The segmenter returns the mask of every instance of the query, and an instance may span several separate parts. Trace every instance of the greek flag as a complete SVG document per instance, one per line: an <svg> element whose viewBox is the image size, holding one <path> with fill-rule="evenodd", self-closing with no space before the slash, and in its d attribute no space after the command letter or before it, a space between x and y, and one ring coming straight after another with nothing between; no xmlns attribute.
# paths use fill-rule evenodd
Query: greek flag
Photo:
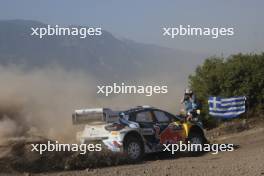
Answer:
<svg viewBox="0 0 264 176"><path fill-rule="evenodd" d="M209 105L209 114L216 117L227 118L232 118L236 117L245 112L246 108L245 105L246 97L244 96L241 96L237 97L226 98L216 97L210 97L208 101Z"/></svg>

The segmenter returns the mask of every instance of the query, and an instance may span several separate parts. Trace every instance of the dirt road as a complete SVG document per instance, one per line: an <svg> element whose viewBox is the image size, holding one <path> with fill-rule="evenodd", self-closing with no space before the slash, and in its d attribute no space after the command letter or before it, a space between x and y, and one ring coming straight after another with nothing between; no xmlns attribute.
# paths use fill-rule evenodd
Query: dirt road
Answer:
<svg viewBox="0 0 264 176"><path fill-rule="evenodd" d="M264 176L264 130L263 126L258 128L255 128L238 133L232 133L228 135L222 135L217 138L217 143L231 143L239 146L235 151L229 152L221 152L217 154L206 153L203 156L195 157L178 156L172 157L162 154L148 155L142 163L132 165L115 166L102 168L81 170L54 172L31 174L26 173L18 174L10 173L9 175L24 175L47 176L119 176L163 176L186 175L202 175L200 176L209 175L249 175ZM9 162L5 161L0 163L4 167ZM0 175L6 175L8 174L1 174L1 166L0 168Z"/></svg>
<svg viewBox="0 0 264 176"><path fill-rule="evenodd" d="M209 175L249 175L264 176L264 129L260 128L251 130L218 138L220 143L231 143L239 145L239 148L232 152L222 152L215 155L208 153L199 157L191 157L163 158L153 159L152 157L148 158L142 163L134 165L128 165L96 169L90 170L74 171L40 174L35 175L60 176L115 176L160 176L189 175L202 175L200 176Z"/></svg>

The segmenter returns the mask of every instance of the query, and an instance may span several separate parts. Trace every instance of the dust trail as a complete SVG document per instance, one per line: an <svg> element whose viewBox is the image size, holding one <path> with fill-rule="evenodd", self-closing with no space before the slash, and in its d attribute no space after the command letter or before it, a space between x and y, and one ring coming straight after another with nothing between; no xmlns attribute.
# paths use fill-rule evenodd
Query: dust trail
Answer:
<svg viewBox="0 0 264 176"><path fill-rule="evenodd" d="M119 106L126 107L138 105L149 104L175 112L179 103L179 99L183 86L180 84L175 85L171 78L165 81L164 77L160 77L163 83L168 84L169 88L169 93L164 95L154 95L150 97L139 95L120 95L109 97L101 97L96 94L97 88L99 81L92 77L81 71L68 71L57 66L27 70L20 66L13 65L9 66L0 66L0 143L10 137L18 137L27 135L33 133L37 135L43 136L65 142L71 141L75 139L76 131L71 122L71 114L74 109L89 107L117 107ZM143 85L151 84L150 80L154 80L152 84L161 85L157 76L150 78L141 78Z"/></svg>
<svg viewBox="0 0 264 176"><path fill-rule="evenodd" d="M74 132L71 123L71 114L75 107L90 106L94 100L92 90L94 87L94 80L81 72L72 72L57 68L36 69L29 71L24 71L23 68L16 66L10 66L8 67L0 67L0 81L1 85L0 90L0 128L1 138L8 136L20 136L33 129L37 130L38 133L48 137L61 139L74 138Z"/></svg>

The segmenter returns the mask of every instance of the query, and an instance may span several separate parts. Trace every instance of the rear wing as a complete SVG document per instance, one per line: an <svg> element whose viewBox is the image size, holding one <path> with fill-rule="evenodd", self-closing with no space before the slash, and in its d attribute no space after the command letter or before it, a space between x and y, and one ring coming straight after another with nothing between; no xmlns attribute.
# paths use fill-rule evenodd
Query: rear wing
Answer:
<svg viewBox="0 0 264 176"><path fill-rule="evenodd" d="M93 108L89 109L83 109L75 110L73 114L72 115L72 121L74 125L82 124L97 123L109 123L113 122L118 121L119 117L119 111L114 111L108 108Z"/></svg>

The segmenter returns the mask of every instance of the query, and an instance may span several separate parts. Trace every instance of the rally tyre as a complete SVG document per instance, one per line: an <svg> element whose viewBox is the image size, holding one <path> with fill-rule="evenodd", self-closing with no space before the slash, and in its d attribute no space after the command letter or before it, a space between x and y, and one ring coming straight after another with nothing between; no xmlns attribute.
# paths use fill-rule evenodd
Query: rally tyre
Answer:
<svg viewBox="0 0 264 176"><path fill-rule="evenodd" d="M204 139L202 135L195 133L193 133L189 135L188 140L190 143L191 144L201 144L202 147L200 149L198 146L197 151L190 151L188 152L189 156L199 156L204 152L201 150L204 145L205 140Z"/></svg>
<svg viewBox="0 0 264 176"><path fill-rule="evenodd" d="M130 137L126 140L124 148L126 156L127 156L128 161L133 163L141 161L144 154L144 151L142 142L138 139L134 137Z"/></svg>

